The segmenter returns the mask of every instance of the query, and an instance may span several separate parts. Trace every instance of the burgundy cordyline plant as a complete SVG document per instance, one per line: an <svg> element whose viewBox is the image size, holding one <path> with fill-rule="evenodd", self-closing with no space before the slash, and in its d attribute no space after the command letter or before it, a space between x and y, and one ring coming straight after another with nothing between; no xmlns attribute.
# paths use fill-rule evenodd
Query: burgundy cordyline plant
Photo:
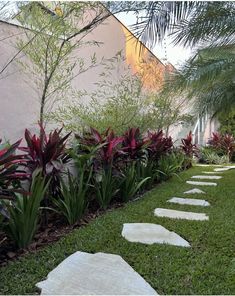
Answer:
<svg viewBox="0 0 235 296"><path fill-rule="evenodd" d="M145 137L145 142L148 143L147 149L148 149L149 156L155 160L159 159L162 155L166 154L172 151L173 147L173 142L171 137L164 136L164 134L162 130L155 132L150 132L149 130L146 139Z"/></svg>
<svg viewBox="0 0 235 296"><path fill-rule="evenodd" d="M143 149L147 147L147 141L143 140L142 136L140 133L140 132L139 128L131 128L125 132L123 139L122 148L123 152L125 152L127 157L133 160L141 159L143 156Z"/></svg>
<svg viewBox="0 0 235 296"><path fill-rule="evenodd" d="M31 174L38 168L42 169L42 173L46 178L51 180L49 190L52 195L55 196L58 194L59 188L60 173L61 173L63 169L65 164L69 161L69 157L65 151L66 142L71 133L66 134L64 137L61 136L62 128L58 130L56 129L47 135L43 126L39 125L40 127L40 136L32 135L28 129L25 130L25 139L28 146L18 148L26 153L27 167Z"/></svg>
<svg viewBox="0 0 235 296"><path fill-rule="evenodd" d="M90 128L90 132L85 134L84 136L80 136L76 135L76 137L80 145L81 153L85 152L86 153L90 151L90 147L97 147L93 161L94 163L94 169L96 170L101 168L105 169L111 165L115 165L123 154L123 152L120 148L120 144L123 142L123 137L114 136L116 135L114 133L109 127L105 132L101 134L95 128Z"/></svg>
<svg viewBox="0 0 235 296"><path fill-rule="evenodd" d="M233 136L229 134L225 134L223 135L217 132L218 133L212 133L212 137L211 138L208 142L209 145L213 148L219 152L224 153L231 159L233 152L234 154L235 148L235 140Z"/></svg>
<svg viewBox="0 0 235 296"><path fill-rule="evenodd" d="M182 138L181 141L182 143L180 147L186 156L187 156L191 158L194 156L192 155L198 155L198 148L196 144L193 144L193 141L192 132L190 131L186 138Z"/></svg>
<svg viewBox="0 0 235 296"><path fill-rule="evenodd" d="M216 149L220 149L222 147L220 147L221 145L222 137L219 132L215 133L213 131L212 135L213 136L209 139L208 144L214 148Z"/></svg>
<svg viewBox="0 0 235 296"><path fill-rule="evenodd" d="M28 178L29 176L24 170L23 168L25 164L25 155L17 155L16 150L20 147L21 139L13 144L6 147L0 149L0 199L14 199L14 192L24 192L20 187L19 182ZM0 213L6 217L8 217L6 209L0 201ZM0 143L2 141L0 138Z"/></svg>

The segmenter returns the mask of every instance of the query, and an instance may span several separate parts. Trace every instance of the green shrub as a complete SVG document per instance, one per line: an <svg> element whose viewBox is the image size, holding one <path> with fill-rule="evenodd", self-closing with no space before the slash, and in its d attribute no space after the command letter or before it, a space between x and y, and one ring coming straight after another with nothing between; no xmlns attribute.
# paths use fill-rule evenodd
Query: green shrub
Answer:
<svg viewBox="0 0 235 296"><path fill-rule="evenodd" d="M158 170L160 174L160 178L163 180L167 180L169 178L173 176L182 169L184 161L184 158L177 153L173 152L172 153L165 155L161 157L160 158L158 162Z"/></svg>
<svg viewBox="0 0 235 296"><path fill-rule="evenodd" d="M76 223L83 215L86 207L88 203L86 195L90 185L89 180L85 180L84 176L84 172L83 170L78 181L76 177L75 179L68 171L68 185L65 181L61 180L61 190L62 198L54 199L54 203L59 210L65 217L70 225Z"/></svg>
<svg viewBox="0 0 235 296"><path fill-rule="evenodd" d="M118 187L118 177L113 174L112 165L111 165L106 169L104 169L96 173L93 179L94 181L94 186L98 202L101 208L105 209L110 205L111 201L119 190Z"/></svg>
<svg viewBox="0 0 235 296"><path fill-rule="evenodd" d="M211 164L220 164L229 163L229 159L228 155L222 154L220 150L218 151L217 152L214 148L208 147L202 147L200 151L200 157L199 161L204 163Z"/></svg>
<svg viewBox="0 0 235 296"><path fill-rule="evenodd" d="M219 132L222 134L230 134L234 136L235 138L235 109L234 107L228 112L229 111L220 112L218 115L218 119L220 123Z"/></svg>
<svg viewBox="0 0 235 296"><path fill-rule="evenodd" d="M92 177L93 169L92 161L95 154L96 149L92 146L90 147L86 146L86 153L82 152L80 142L75 142L73 148L67 151L70 156L74 162L76 175L73 177L71 173L68 170L68 182L61 180L60 184L61 192L61 198L54 198L53 202L56 207L64 216L69 224L71 225L77 222L83 215L85 210L89 203L88 196L88 192L91 187L90 181Z"/></svg>
<svg viewBox="0 0 235 296"><path fill-rule="evenodd" d="M144 184L148 180L152 178L149 176L141 180L138 180L137 173L137 171L135 163L133 163L127 167L122 173L122 176L120 184L120 191L121 199L125 202L126 202L132 198L134 197L134 196Z"/></svg>
<svg viewBox="0 0 235 296"><path fill-rule="evenodd" d="M5 227L6 232L19 248L24 248L28 246L32 241L34 237L37 227L39 216L40 208L40 204L44 197L46 191L49 185L49 180L46 184L45 179L42 175L41 171L36 170L32 176L32 181L30 187L30 194L26 195L18 193L16 193L16 198L14 203L8 202L6 205L9 215L9 220Z"/></svg>
<svg viewBox="0 0 235 296"><path fill-rule="evenodd" d="M183 170L190 168L192 165L192 157L185 154L181 149L175 148L174 148L172 157L173 157L175 162L179 164Z"/></svg>

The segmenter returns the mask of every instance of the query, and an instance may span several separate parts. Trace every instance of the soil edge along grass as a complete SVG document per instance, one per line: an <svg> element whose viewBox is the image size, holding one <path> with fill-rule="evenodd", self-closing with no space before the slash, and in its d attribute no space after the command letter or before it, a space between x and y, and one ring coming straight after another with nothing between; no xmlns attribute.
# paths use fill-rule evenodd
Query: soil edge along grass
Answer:
<svg viewBox="0 0 235 296"><path fill-rule="evenodd" d="M226 171L222 174L223 178L217 181L218 187L199 187L207 193L202 195L187 195L188 198L204 198L212 205L206 208L194 206L171 204L165 202L172 197L187 197L182 193L194 187L185 183L190 177L205 171L204 167L194 167L157 186L137 201L127 203L123 208L112 210L92 221L89 225L75 230L57 242L35 253L29 254L15 261L11 262L0 270L0 294L32 294L37 292L34 284L46 278L47 274L69 255L77 251L82 251L91 253L102 252L120 255L160 294L235 294L235 238L234 234L235 224L235 200L234 196L235 188L235 170ZM185 238L190 244L192 248L187 248L165 245L147 245L136 243L131 243L121 237L122 224L132 222L155 223L161 225ZM154 217L153 210L157 207L196 212L203 212L209 215L209 221L191 221ZM205 170L213 171L212 167Z"/></svg>

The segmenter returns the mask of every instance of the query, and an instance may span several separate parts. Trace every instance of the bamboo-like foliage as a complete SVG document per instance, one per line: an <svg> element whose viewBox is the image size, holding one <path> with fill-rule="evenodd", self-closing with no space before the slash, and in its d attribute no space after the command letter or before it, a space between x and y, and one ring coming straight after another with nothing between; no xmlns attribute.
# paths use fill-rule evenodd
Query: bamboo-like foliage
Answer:
<svg viewBox="0 0 235 296"><path fill-rule="evenodd" d="M45 121L45 114L51 110L56 101L64 96L68 96L68 93L71 89L71 81L80 74L96 65L97 60L95 54L92 54L89 61L85 64L84 59L78 56L74 57L74 51L86 46L90 47L99 44L95 41L85 41L85 36L106 19L110 14L106 9L97 2L78 2L74 1L70 2L44 2L36 1L29 3L21 3L19 12L17 18L21 25L26 28L24 38L20 37L16 44L17 49L25 54L27 59L20 62L23 68L33 79L34 85L40 94L39 96L40 108L40 116L39 120L42 125ZM93 16L88 19L88 15Z"/></svg>

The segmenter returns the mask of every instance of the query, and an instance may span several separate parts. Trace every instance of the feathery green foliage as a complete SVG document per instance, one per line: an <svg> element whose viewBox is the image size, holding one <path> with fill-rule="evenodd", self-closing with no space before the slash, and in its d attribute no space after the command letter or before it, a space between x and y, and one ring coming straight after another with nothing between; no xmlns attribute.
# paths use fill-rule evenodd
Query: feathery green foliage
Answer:
<svg viewBox="0 0 235 296"><path fill-rule="evenodd" d="M220 124L219 131L222 134L232 134L235 138L235 108L233 108L228 112L220 112L218 115L218 119Z"/></svg>

